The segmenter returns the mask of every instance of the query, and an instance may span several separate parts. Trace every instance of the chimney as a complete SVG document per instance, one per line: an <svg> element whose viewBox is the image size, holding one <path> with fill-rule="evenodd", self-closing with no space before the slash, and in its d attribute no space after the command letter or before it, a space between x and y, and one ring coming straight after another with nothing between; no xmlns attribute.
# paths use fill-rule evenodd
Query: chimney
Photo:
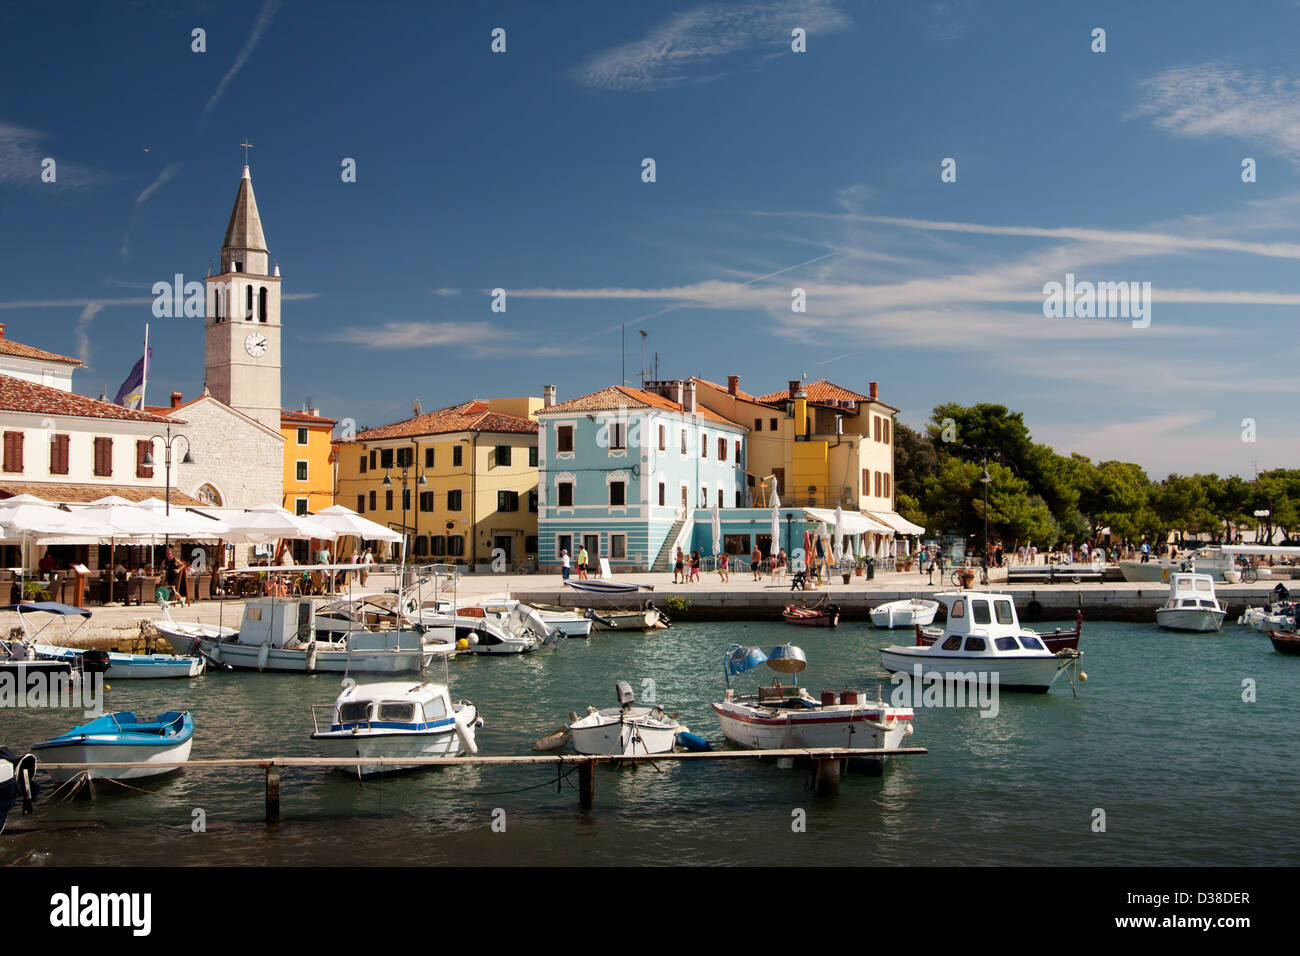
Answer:
<svg viewBox="0 0 1300 956"><path fill-rule="evenodd" d="M794 398L801 385L801 380L789 380L788 385L788 397L792 399Z"/></svg>
<svg viewBox="0 0 1300 956"><path fill-rule="evenodd" d="M727 380L728 382L728 393L732 396L736 396L738 391L739 375L729 375Z"/></svg>
<svg viewBox="0 0 1300 956"><path fill-rule="evenodd" d="M4 339L5 323L0 323L0 340Z"/></svg>
<svg viewBox="0 0 1300 956"><path fill-rule="evenodd" d="M543 407L550 407L556 404L556 386L552 385L545 385L543 389L544 396L543 401Z"/></svg>
<svg viewBox="0 0 1300 956"><path fill-rule="evenodd" d="M312 407L307 410L309 414L314 417L320 417L320 409L316 407Z"/></svg>
<svg viewBox="0 0 1300 956"><path fill-rule="evenodd" d="M685 408L684 387L684 383L680 380L675 380L670 384L672 400L680 407Z"/></svg>
<svg viewBox="0 0 1300 956"><path fill-rule="evenodd" d="M172 391L170 398L170 407L173 409L179 408L183 402L182 393L178 391Z"/></svg>
<svg viewBox="0 0 1300 956"><path fill-rule="evenodd" d="M869 382L869 396L872 401L878 400L878 382Z"/></svg>
<svg viewBox="0 0 1300 956"><path fill-rule="evenodd" d="M694 381L690 380L685 383L685 400L683 404L683 411L693 414L696 410L696 386Z"/></svg>

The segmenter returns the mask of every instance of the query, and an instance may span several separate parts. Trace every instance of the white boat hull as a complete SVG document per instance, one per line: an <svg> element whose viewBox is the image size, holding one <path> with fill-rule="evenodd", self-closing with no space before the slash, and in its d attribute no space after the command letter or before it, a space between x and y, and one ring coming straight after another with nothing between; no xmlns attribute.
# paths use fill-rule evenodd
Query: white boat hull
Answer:
<svg viewBox="0 0 1300 956"><path fill-rule="evenodd" d="M1162 629L1187 632L1205 633L1219 631L1226 612L1209 608L1161 608L1156 610L1156 622Z"/></svg>
<svg viewBox="0 0 1300 956"><path fill-rule="evenodd" d="M177 768L155 765L168 762L187 761L190 755L193 736L171 746L148 747L137 745L89 742L62 745L43 749L41 753L42 770L45 763L101 763L132 762L134 766L123 768L109 768L85 771L88 777L115 780L131 780L157 776L173 772ZM65 783L82 772L78 770L46 770L57 783Z"/></svg>
<svg viewBox="0 0 1300 956"><path fill-rule="evenodd" d="M424 670L436 654L445 653L445 649L433 645L397 650L358 651L317 649L313 661L306 648L268 648L264 645L203 641L203 652L218 661L239 669L305 673L314 672L339 673L412 673Z"/></svg>
<svg viewBox="0 0 1300 956"><path fill-rule="evenodd" d="M236 636L237 632L234 628L185 622L160 620L151 622L157 632L167 640L178 655L189 655L195 652L196 640L200 647L204 641L214 641Z"/></svg>
<svg viewBox="0 0 1300 956"><path fill-rule="evenodd" d="M874 626L885 629L900 628L910 628L917 625L928 626L934 621L938 608L938 602L930 601L897 601L883 604L873 609L870 614Z"/></svg>
<svg viewBox="0 0 1300 956"><path fill-rule="evenodd" d="M381 758L396 761L389 767L361 766L338 768L349 775L374 776L386 773L418 769L419 765L401 764L402 758L460 757L466 752L455 728L450 726L435 732L390 732L377 731L353 733L349 731L333 732L312 735L324 758ZM469 731L472 736L474 730L471 724Z"/></svg>
<svg viewBox="0 0 1300 956"><path fill-rule="evenodd" d="M825 748L838 747L857 749L898 749L909 732L910 714L890 720L881 720L889 713L876 706L860 706L854 709L838 707L827 711L796 712L772 717L760 717L751 709L733 702L723 701L712 703L725 737L740 746L753 749ZM882 722L889 729L881 730L877 725Z"/></svg>
<svg viewBox="0 0 1300 956"><path fill-rule="evenodd" d="M971 674L977 679L996 683L1000 690L1025 690L1035 692L1047 692L1073 658L1050 655L1016 656L1004 654L988 658L935 653L926 648L909 649L894 647L881 650L881 663L889 672L911 674L918 664L925 679L937 673L952 681L968 680Z"/></svg>
<svg viewBox="0 0 1300 956"><path fill-rule="evenodd" d="M676 724L669 726L652 726L635 718L621 721L616 718L603 718L598 721L593 720L594 714L582 720L569 725L573 748L579 753L589 755L628 756L669 753L673 750L679 728Z"/></svg>

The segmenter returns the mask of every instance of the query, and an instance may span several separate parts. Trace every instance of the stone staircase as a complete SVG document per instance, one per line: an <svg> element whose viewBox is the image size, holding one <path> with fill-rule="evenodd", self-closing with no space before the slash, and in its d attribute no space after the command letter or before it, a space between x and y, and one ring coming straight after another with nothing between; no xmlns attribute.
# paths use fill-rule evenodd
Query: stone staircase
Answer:
<svg viewBox="0 0 1300 956"><path fill-rule="evenodd" d="M668 572L673 569L674 545L686 522L685 517L675 522L669 530L659 553L651 569L652 572Z"/></svg>

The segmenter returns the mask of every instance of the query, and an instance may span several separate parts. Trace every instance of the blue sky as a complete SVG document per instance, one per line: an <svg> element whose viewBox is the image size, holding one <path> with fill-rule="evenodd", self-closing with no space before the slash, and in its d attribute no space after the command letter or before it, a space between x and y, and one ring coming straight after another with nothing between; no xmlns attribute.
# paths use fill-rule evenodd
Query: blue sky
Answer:
<svg viewBox="0 0 1300 956"><path fill-rule="evenodd" d="M872 379L915 427L938 401L996 401L1024 411L1035 437L1067 452L1137 461L1158 477L1171 471L1237 473L1296 464L1300 213L1300 5L1260 2L1244 10L1216 3L744 2L661 4L556 3L320 4L232 1L219 3L9 4L0 14L1 318L13 339L85 358L76 388L112 394L137 357L146 320L155 350L150 402L202 387L202 334L198 319L151 320L149 288L177 272L199 280L217 255L250 139L252 174L269 246L284 275L285 405L312 397L327 415L372 426L466 398L537 393L553 382L562 400L620 380L619 326L627 324L627 379L636 381L642 328L663 377L741 375L741 387L765 393L804 373L863 390ZM1043 286L1070 273L1079 280L1151 282L1150 327L1120 319L1044 318ZM491 312L489 289L507 289L507 311ZM57 160L58 182L40 182L42 158ZM807 53L791 52L791 28L807 30ZM206 29L207 53L191 53L192 28ZM492 28L506 29L507 52L490 52ZM793 287L806 289L807 313L791 312ZM944 158L957 160L957 182L940 182ZM341 161L356 159L357 182L341 182ZM1241 182L1244 157L1256 160L1257 182ZM657 182L641 182L643 158L655 159ZM1106 52L1091 52L1095 27L1106 29ZM1244 418L1255 420L1256 442L1242 442Z"/></svg>

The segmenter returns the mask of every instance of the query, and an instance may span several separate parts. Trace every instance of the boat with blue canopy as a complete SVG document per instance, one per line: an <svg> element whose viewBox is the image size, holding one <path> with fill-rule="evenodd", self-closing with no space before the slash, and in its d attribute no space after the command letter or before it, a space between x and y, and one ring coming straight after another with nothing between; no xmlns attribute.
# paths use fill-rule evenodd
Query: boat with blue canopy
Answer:
<svg viewBox="0 0 1300 956"><path fill-rule="evenodd" d="M65 628L64 641L70 641L92 615L90 610L52 601L4 605L0 610L16 611L23 628L25 643L38 660L65 662L74 670L89 673L104 672L111 679L184 678L199 676L204 672L205 662L200 657L159 654L139 654L97 650L59 644L42 643L36 639L56 621L63 621ZM34 632L29 625L32 615L50 615ZM70 625L73 620L79 621L76 628Z"/></svg>
<svg viewBox="0 0 1300 956"><path fill-rule="evenodd" d="M189 712L169 711L150 719L139 719L132 711L106 714L50 740L34 745L31 750L44 762L85 764L108 763L125 763L131 766L81 770L46 770L58 783L67 782L84 772L89 780L104 779L117 781L150 777L170 773L179 768L159 765L188 761L194 730L193 715Z"/></svg>

